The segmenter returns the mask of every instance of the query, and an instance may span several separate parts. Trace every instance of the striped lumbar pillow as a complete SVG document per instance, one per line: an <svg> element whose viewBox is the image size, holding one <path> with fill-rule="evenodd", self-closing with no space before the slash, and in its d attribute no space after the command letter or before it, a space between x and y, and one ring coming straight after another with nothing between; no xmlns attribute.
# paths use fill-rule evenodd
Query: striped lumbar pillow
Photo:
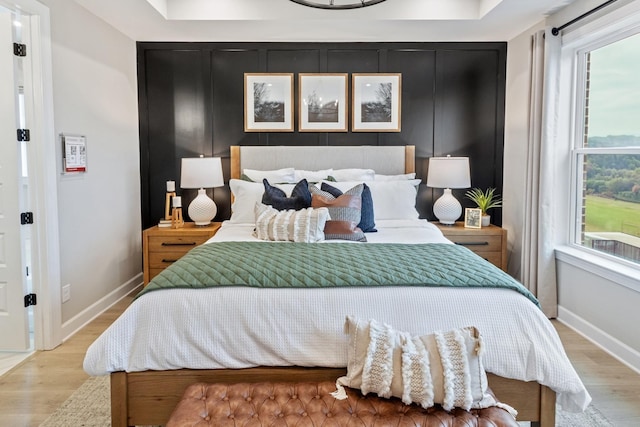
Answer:
<svg viewBox="0 0 640 427"><path fill-rule="evenodd" d="M256 203L255 208L255 221L256 225L254 235L261 240L302 242L311 243L321 241L325 239L324 230L326 221L330 218L328 208L321 208L317 209L309 208L298 210L287 210L279 211L272 207L261 203Z"/></svg>

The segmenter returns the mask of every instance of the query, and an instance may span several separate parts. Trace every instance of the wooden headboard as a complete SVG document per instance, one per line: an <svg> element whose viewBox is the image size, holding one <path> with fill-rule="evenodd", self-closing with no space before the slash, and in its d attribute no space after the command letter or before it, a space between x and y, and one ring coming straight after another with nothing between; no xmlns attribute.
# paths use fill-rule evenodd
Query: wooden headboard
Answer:
<svg viewBox="0 0 640 427"><path fill-rule="evenodd" d="M409 145L407 146L231 146L231 170L230 179L240 179L243 169L270 170L288 167L304 170L312 170L352 168L365 168L372 169L381 174L402 174L415 172L415 146Z"/></svg>

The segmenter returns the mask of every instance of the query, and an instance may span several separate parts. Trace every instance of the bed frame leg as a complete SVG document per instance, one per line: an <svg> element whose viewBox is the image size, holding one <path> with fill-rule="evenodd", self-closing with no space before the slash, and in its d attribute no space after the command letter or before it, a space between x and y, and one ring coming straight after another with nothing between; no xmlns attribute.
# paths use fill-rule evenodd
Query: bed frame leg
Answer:
<svg viewBox="0 0 640 427"><path fill-rule="evenodd" d="M128 425L128 407L127 378L125 372L115 372L111 374L111 417L112 427L133 427Z"/></svg>
<svg viewBox="0 0 640 427"><path fill-rule="evenodd" d="M540 422L531 422L531 427L555 427L556 409L556 393L546 386L541 386L540 405Z"/></svg>

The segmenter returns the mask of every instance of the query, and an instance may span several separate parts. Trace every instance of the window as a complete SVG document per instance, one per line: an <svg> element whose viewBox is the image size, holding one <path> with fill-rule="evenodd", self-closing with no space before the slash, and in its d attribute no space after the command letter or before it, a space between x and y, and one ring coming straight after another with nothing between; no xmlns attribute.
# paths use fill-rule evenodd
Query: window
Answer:
<svg viewBox="0 0 640 427"><path fill-rule="evenodd" d="M621 36L580 51L578 57L577 128L573 154L575 177L575 227L573 238L575 244L640 266L640 33L625 36Z"/></svg>

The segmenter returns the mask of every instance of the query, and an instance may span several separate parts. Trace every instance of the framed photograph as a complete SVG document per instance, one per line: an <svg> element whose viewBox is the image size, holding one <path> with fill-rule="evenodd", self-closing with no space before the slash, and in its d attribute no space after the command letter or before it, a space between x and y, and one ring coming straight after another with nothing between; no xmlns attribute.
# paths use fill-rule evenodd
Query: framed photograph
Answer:
<svg viewBox="0 0 640 427"><path fill-rule="evenodd" d="M477 208L465 208L465 219L464 226L467 228L481 228L482 210Z"/></svg>
<svg viewBox="0 0 640 427"><path fill-rule="evenodd" d="M347 111L348 97L347 88L348 74L321 74L299 73L299 131L345 132L348 130L347 119L348 115Z"/></svg>
<svg viewBox="0 0 640 427"><path fill-rule="evenodd" d="M401 73L386 74L382 73L374 74L352 74L352 132L399 132L401 128Z"/></svg>
<svg viewBox="0 0 640 427"><path fill-rule="evenodd" d="M245 132L290 132L294 131L293 118L293 73L244 73L245 109Z"/></svg>

